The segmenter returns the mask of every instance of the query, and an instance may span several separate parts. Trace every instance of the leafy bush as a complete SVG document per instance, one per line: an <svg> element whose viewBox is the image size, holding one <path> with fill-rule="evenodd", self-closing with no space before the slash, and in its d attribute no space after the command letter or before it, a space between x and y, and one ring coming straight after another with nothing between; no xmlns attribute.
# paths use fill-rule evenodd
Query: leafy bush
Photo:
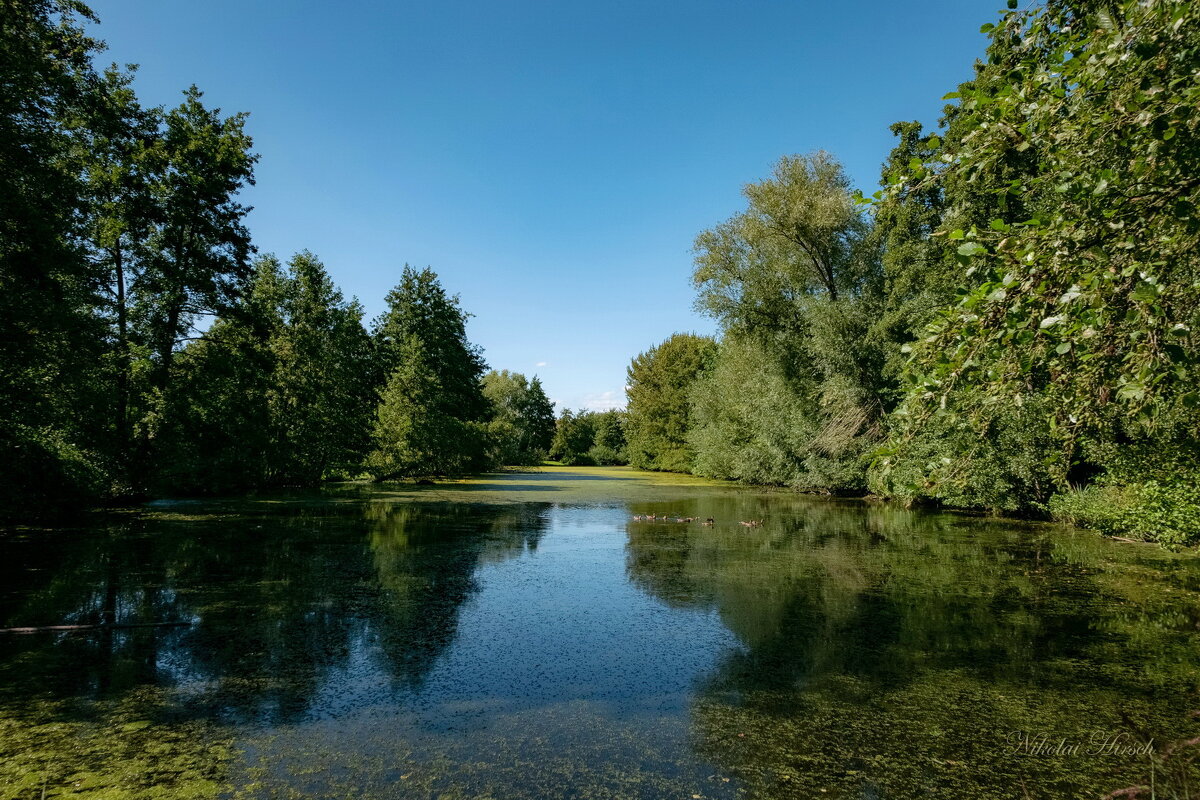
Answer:
<svg viewBox="0 0 1200 800"><path fill-rule="evenodd" d="M1162 483L1153 480L1124 486L1096 485L1055 495L1049 502L1050 513L1057 519L1096 530L1104 534L1157 542L1170 548L1200 543L1200 475L1190 474L1172 483Z"/></svg>
<svg viewBox="0 0 1200 800"><path fill-rule="evenodd" d="M909 503L934 502L954 507L990 509L995 512L1040 511L1055 489L1061 487L1061 460L1042 403L1032 399L996 411L982 426L958 415L953 407L922 420L895 418L897 426L889 443L878 450L869 472L869 488L877 494Z"/></svg>
<svg viewBox="0 0 1200 800"><path fill-rule="evenodd" d="M601 444L596 444L588 451L587 456L594 464L602 466L622 465L627 463L623 453L611 447Z"/></svg>

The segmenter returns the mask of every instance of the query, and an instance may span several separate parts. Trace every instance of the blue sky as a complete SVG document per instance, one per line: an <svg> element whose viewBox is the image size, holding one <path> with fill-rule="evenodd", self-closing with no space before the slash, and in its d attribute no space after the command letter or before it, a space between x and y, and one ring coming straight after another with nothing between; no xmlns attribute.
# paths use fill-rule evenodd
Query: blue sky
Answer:
<svg viewBox="0 0 1200 800"><path fill-rule="evenodd" d="M183 87L197 83L212 106L251 113L248 127L261 158L255 187L245 193L258 249L285 257L302 248L317 253L346 294L357 296L373 318L405 263L433 267L472 315L468 331L493 367L540 374L550 396L562 406L603 408L622 403L625 369L632 356L677 331L714 332L713 323L692 311L691 244L695 234L742 208L741 186L766 175L778 156L823 148L838 155L859 187L872 191L892 139L887 126L895 120L937 121L944 94L968 76L985 43L978 26L995 19L999 0L931 0L918 4L879 0L824 2L560 0L269 2L262 0L92 0L108 50L102 60L141 64L136 88L146 104L175 104Z"/></svg>

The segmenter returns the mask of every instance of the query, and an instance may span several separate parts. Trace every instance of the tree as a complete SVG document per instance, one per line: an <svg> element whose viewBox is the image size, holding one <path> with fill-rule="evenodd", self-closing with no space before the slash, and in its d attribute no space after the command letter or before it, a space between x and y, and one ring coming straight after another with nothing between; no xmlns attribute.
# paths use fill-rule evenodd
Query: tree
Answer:
<svg viewBox="0 0 1200 800"><path fill-rule="evenodd" d="M489 427L496 452L495 460L499 463L517 465L536 464L545 458L552 442L554 427L553 409L536 376L531 383L523 374L506 371L490 372L482 378L483 393L492 406L493 414Z"/></svg>
<svg viewBox="0 0 1200 800"><path fill-rule="evenodd" d="M544 452L549 452L555 433L555 417L553 404L546 394L539 377L535 375L530 382L528 401L525 413L530 425L530 441L533 447Z"/></svg>
<svg viewBox="0 0 1200 800"><path fill-rule="evenodd" d="M865 482L863 455L877 443L893 392L882 374L890 347L876 327L885 307L885 281L880 261L881 246L859 209L841 165L827 153L781 158L771 178L745 187L748 209L696 238L693 283L698 291L697 308L719 321L725 340L718 363L722 381L737 380L737 384L716 383L715 376L702 381L704 395L692 394L703 421L689 438L697 466L708 474L737 475L747 480L835 490L859 487ZM755 430L729 442L721 436L734 420ZM729 360L748 355L763 371L756 377ZM746 393L748 386L769 384L771 391ZM776 414L782 407L804 415L803 419ZM788 442L792 452L778 452L782 442ZM746 451L757 447L768 448L760 454Z"/></svg>
<svg viewBox="0 0 1200 800"><path fill-rule="evenodd" d="M88 207L76 159L95 121L93 109L99 81L90 60L103 46L83 33L82 24L95 18L83 3L52 0L5 0L0 3L0 349L0 448L7 454L0 469L0 504L6 511L48 506L98 495L107 488L103 446L103 326L97 314L99 276L83 254L81 221Z"/></svg>
<svg viewBox="0 0 1200 800"><path fill-rule="evenodd" d="M819 151L807 156L785 156L775 165L772 177L744 188L749 207L726 222L699 235L695 241L696 267L692 281L699 291L697 306L732 330L797 333L797 305L805 297L823 296L834 302L844 293L855 291L863 272L859 259L859 245L866 228L841 165L827 153Z"/></svg>
<svg viewBox="0 0 1200 800"><path fill-rule="evenodd" d="M589 454L594 444L595 436L595 418L591 413L584 411L575 412L569 409L565 409L556 421L556 430L549 456L569 466L594 464Z"/></svg>
<svg viewBox="0 0 1200 800"><path fill-rule="evenodd" d="M628 462L626 433L625 435L626 419L625 412L620 409L594 413L594 437L592 446L588 451L589 459L601 466L624 464Z"/></svg>
<svg viewBox="0 0 1200 800"><path fill-rule="evenodd" d="M311 485L332 474L358 473L365 452L376 398L371 380L370 340L361 323L362 311L356 302L346 302L316 257L305 251L292 258L286 270L273 255L258 259L254 277L236 308L213 324L203 337L187 345L178 356L179 387L170 397L159 445L162 465L154 472L154 487L160 491L209 492L270 485Z"/></svg>
<svg viewBox="0 0 1200 800"><path fill-rule="evenodd" d="M714 355L716 346L712 338L688 334L675 334L660 344L635 357L628 369L628 405L626 425L629 461L634 467L670 471L686 471L690 468L692 455L687 439L689 424L688 395L692 384Z"/></svg>
<svg viewBox="0 0 1200 800"><path fill-rule="evenodd" d="M599 412L586 410L572 411L566 408L557 421L553 443L550 451L551 457L569 466L582 465L619 465L628 463L625 434L625 412L617 410Z"/></svg>
<svg viewBox="0 0 1200 800"><path fill-rule="evenodd" d="M362 325L362 310L357 301L347 302L331 281L322 263L306 250L291 258L281 300L281 325L269 342L276 364L269 400L276 440L271 466L272 482L310 484L323 478L330 470L353 471L365 453L374 394L371 379L371 342Z"/></svg>
<svg viewBox="0 0 1200 800"><path fill-rule="evenodd" d="M1196 91L1192 80L1200 55L1196 4L1173 0L1144 3L1058 3L1006 14L998 24L985 26L992 38L988 62L950 98L959 101L938 160L914 168L914 181L943 186L955 209L936 231L965 271L958 302L936 317L914 344L906 373L908 387L889 446L878 461L873 483L884 493L910 499L972 498L977 464L1015 460L1008 449L989 458L982 448L1013 428L1039 435L1017 454L1039 467L1017 482L1023 508L1037 508L1052 495L1097 482L1135 497L1145 481L1187 482L1198 467L1195 323L1200 305L1197 253L1200 237ZM933 445L939 440L977 442L967 449ZM1100 504L1113 505L1121 492L1097 492Z"/></svg>
<svg viewBox="0 0 1200 800"><path fill-rule="evenodd" d="M692 471L703 476L756 483L811 487L814 482L805 460L812 452L811 444L818 432L819 410L810 395L797 391L775 357L754 340L727 334L721 342L712 363L693 384L689 396L690 423L686 437L694 454Z"/></svg>
<svg viewBox="0 0 1200 800"><path fill-rule="evenodd" d="M159 109L143 110L131 88L132 72L121 72L114 65L104 72L98 84L95 120L78 154L89 211L86 218L86 237L93 264L103 272L103 313L111 329L111 354L112 408L108 428L113 436L110 444L119 477L123 480L128 469L132 439L131 405L135 390L134 365L135 339L130 309L141 288L139 278L148 253L146 247L154 213L146 155L157 135L161 114Z"/></svg>
<svg viewBox="0 0 1200 800"><path fill-rule="evenodd" d="M377 479L411 475L454 474L465 469L463 441L467 437L466 423L440 411L443 384L420 338L414 333L393 344L393 353L399 363L380 392L373 435L375 447L367 459L367 467Z"/></svg>
<svg viewBox="0 0 1200 800"><path fill-rule="evenodd" d="M270 255L257 261L255 274L235 311L215 320L203 337L188 343L179 353L174 367L178 386L163 402L156 440L156 468L142 477L146 489L159 494L231 492L266 484L278 460L287 456L279 445L279 421L274 415L270 397L278 391L278 361L272 343L278 341L284 327L283 309L288 286L279 261Z"/></svg>
<svg viewBox="0 0 1200 800"><path fill-rule="evenodd" d="M379 368L387 378L381 393L368 465L378 479L401 475L457 473L485 465L485 425L491 408L480 386L485 365L479 350L466 339L465 316L456 298L447 295L431 269L418 270L405 266L400 284L387 295L388 308L376 322L374 336Z"/></svg>
<svg viewBox="0 0 1200 800"><path fill-rule="evenodd" d="M893 409L901 393L900 383L906 360L901 348L912 342L940 311L952 305L965 278L964 271L943 238L935 236L949 208L942 183L919 180L913 176L923 173L924 165L940 159L942 139L936 135L926 136L919 122L900 122L892 125L890 130L899 139L882 168L881 185L886 191L877 193L878 202L874 206L869 240L879 253L884 283L882 309L872 324L872 336L878 340L883 351L881 400L888 411Z"/></svg>
<svg viewBox="0 0 1200 800"><path fill-rule="evenodd" d="M150 458L162 406L172 387L174 353L189 337L199 316L218 314L232 309L250 273L249 256L253 249L243 220L249 209L235 199L240 189L253 183L253 168L258 157L249 151L253 143L244 130L246 114L236 114L223 119L219 109L208 109L201 103L202 93L193 86L185 92L183 104L163 114L163 124L145 158L152 175L153 222L136 310L151 360L149 394L144 400L140 423L142 458Z"/></svg>
<svg viewBox="0 0 1200 800"><path fill-rule="evenodd" d="M439 405L444 411L464 420L485 420L490 409L479 384L486 367L480 350L467 340L465 327L467 314L461 310L458 297L447 295L434 272L428 268L419 270L405 265L400 283L386 296L387 310L376 320L373 335L383 374L388 375L403 360L402 352L407 346L406 338L413 334L419 338L430 362L436 365L446 392Z"/></svg>

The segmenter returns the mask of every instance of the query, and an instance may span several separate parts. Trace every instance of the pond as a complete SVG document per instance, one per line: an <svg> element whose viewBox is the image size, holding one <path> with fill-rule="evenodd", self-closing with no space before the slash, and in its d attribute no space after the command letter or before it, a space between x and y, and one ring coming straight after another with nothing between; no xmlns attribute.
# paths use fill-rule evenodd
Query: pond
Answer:
<svg viewBox="0 0 1200 800"><path fill-rule="evenodd" d="M871 798L1096 797L1134 785L1153 786L1158 798L1195 796L1200 778L1195 761L1200 709L1200 559L1054 526L927 512L611 468L547 468L424 487L351 485L230 500L164 502L96 518L71 528L9 530L0 535L0 625L181 622L185 625L0 634L0 797L189 798Z"/></svg>

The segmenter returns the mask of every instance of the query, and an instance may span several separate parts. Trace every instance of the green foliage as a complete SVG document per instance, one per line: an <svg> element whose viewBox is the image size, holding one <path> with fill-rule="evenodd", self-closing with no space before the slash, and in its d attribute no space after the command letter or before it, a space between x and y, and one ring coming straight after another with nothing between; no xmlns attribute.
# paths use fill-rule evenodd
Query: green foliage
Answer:
<svg viewBox="0 0 1200 800"><path fill-rule="evenodd" d="M363 310L357 301L347 302L331 281L323 265L310 253L304 252L292 258L284 284L279 328L269 342L275 365L272 390L267 394L274 439L269 460L272 483L314 483L332 472L356 472L367 443L367 421L374 399L370 379L371 343L362 325Z"/></svg>
<svg viewBox="0 0 1200 800"><path fill-rule="evenodd" d="M62 431L54 428L31 429L24 426L9 424L0 429L0 447L6 455L5 462L6 479L0 484L0 519L19 515L30 507L51 512L68 510L105 494L109 489L107 472L103 468L103 460L95 453L82 450L65 436Z"/></svg>
<svg viewBox="0 0 1200 800"><path fill-rule="evenodd" d="M269 473L268 456L271 451L271 415L267 397L271 389L275 365L266 337L240 321L218 320L200 341L194 342L180 353L176 367L180 386L163 409L161 422L156 421L156 466L144 479L155 494L227 492L264 484Z"/></svg>
<svg viewBox="0 0 1200 800"><path fill-rule="evenodd" d="M1074 486L1051 498L1049 508L1055 518L1115 535L1158 542L1169 547L1200 544L1200 449L1194 412L1176 412L1159 420L1153 435L1136 437L1140 425L1128 421L1113 440L1083 442L1083 459L1101 472L1094 483Z"/></svg>
<svg viewBox="0 0 1200 800"><path fill-rule="evenodd" d="M83 25L95 18L83 4L43 0L0 4L0 197L0 440L4 440L6 457L0 461L0 483L7 487L3 513L26 513L33 503L92 495L107 485L95 475L109 466L103 455L105 398L98 385L103 381L104 325L94 312L98 303L96 274L79 244L87 205L76 154L86 145L90 126L96 123L92 103L99 81L90 60L102 45L84 34Z"/></svg>
<svg viewBox="0 0 1200 800"><path fill-rule="evenodd" d="M103 45L82 32L92 13L78 1L0 2L0 441L11 455L0 468L6 510L68 505L113 495L305 484L368 467L375 476L457 473L499 463L537 463L545 451L569 463L617 463L828 491L873 491L897 499L1055 516L1170 545L1193 542L1191 477L1200 474L1200 373L1195 332L1200 321L1200 107L1200 9L1186 0L1057 1L1007 13L990 26L987 58L955 93L937 132L899 122L874 203L855 196L839 163L825 152L781 158L768 178L744 187L745 208L695 239L697 307L719 321L722 341L680 334L632 360L628 412L566 412L557 420L537 378L486 371L480 351L465 338L466 315L429 269L407 268L368 337L357 301L346 302L315 256L301 252L284 268L268 257L251 270L252 247L238 193L253 182L256 161L244 116L207 107L195 86L171 109L142 107L132 89L132 72L91 65Z"/></svg>
<svg viewBox="0 0 1200 800"><path fill-rule="evenodd" d="M1093 485L1080 489L1071 489L1052 498L1049 507L1055 518L1093 529L1105 534L1158 542L1169 548L1200 543L1200 474L1177 475L1169 485L1153 480L1117 485Z"/></svg>
<svg viewBox="0 0 1200 800"><path fill-rule="evenodd" d="M274 256L261 258L248 292L228 318L219 319L200 340L189 345L179 356L180 389L172 394L155 476L160 491L214 491L266 485L310 485L332 474L357 473L368 440L368 418L374 407L370 341L361 323L362 312L357 302L346 302L316 258L308 252L295 255L284 272Z"/></svg>
<svg viewBox="0 0 1200 800"><path fill-rule="evenodd" d="M627 414L619 409L601 412L565 409L556 422L556 428L549 456L569 466L588 465L610 466L628 464L626 432Z"/></svg>
<svg viewBox="0 0 1200 800"><path fill-rule="evenodd" d="M950 406L944 414L937 415L902 443L889 442L875 451L869 477L872 492L907 503L934 502L961 508L982 508L997 512L1043 512L1062 471L1063 453L1051 430L1048 416L1051 412L1048 404L1032 399L991 414L987 428L981 430ZM905 422L902 416L892 422L898 429Z"/></svg>
<svg viewBox="0 0 1200 800"><path fill-rule="evenodd" d="M603 412L594 412L594 432L593 443L587 452L591 461L600 466L623 465L628 463L627 444L625 429L626 425L626 413L620 410L611 410Z"/></svg>
<svg viewBox="0 0 1200 800"><path fill-rule="evenodd" d="M840 293L853 289L859 278L858 243L866 229L849 188L849 182L840 164L830 154L821 151L805 156L783 156L775 166L772 178L745 186L748 208L720 226L700 234L695 243L697 269L693 281L701 293L696 305L733 327L758 328L794 325L795 309L791 302L803 295L824 294L836 301Z"/></svg>
<svg viewBox="0 0 1200 800"><path fill-rule="evenodd" d="M628 369L627 387L628 405L625 429L630 464L639 468L669 471L688 471L691 466L692 456L687 440L690 412L687 398L692 384L717 351L713 339L692 334L676 334L660 344L634 358Z"/></svg>
<svg viewBox="0 0 1200 800"><path fill-rule="evenodd" d="M892 390L883 373L890 342L875 326L884 306L879 240L871 235L840 164L826 153L781 159L771 179L746 187L748 210L697 238L694 283L700 292L697 307L717 319L726 333L717 362L691 394L695 421L689 439L701 474L824 490L853 491L863 488L864 452L877 442Z"/></svg>
<svg viewBox="0 0 1200 800"><path fill-rule="evenodd" d="M944 220L940 232L969 276L958 303L936 319L915 345L907 374L909 386L891 449L900 457L881 460L882 481L938 430L966 425L982 436L1016 404L1039 408L1050 443L1040 452L1057 453L1039 497L1068 488L1069 477L1089 443L1148 441L1165 420L1196 405L1195 323L1200 312L1197 199L1200 146L1196 143L1198 90L1193 79L1200 56L1196 4L1171 0L1117 3L1106 9L1051 6L1009 13L992 29L989 65L952 97L959 101L939 162L918 167L926 184L941 183L966 216ZM1103 492L1098 490L1055 503L1060 510ZM1135 479L1127 493L1105 490L1114 496L1142 497L1144 490ZM1117 424L1127 417L1137 421L1131 428ZM1162 535L1176 537L1170 524Z"/></svg>
<svg viewBox="0 0 1200 800"><path fill-rule="evenodd" d="M489 403L480 384L485 367L480 351L466 340L465 316L456 297L447 296L433 270L405 267L401 283L387 295L388 309L376 323L374 336L380 365L388 377L380 393L367 468L376 479L411 475L456 474L487 466Z"/></svg>
<svg viewBox="0 0 1200 800"><path fill-rule="evenodd" d="M430 268L418 269L405 265L400 283L386 296L387 310L375 321L373 335L379 359L379 368L384 380L404 361L404 349L409 347L408 337L416 335L430 364L435 364L444 389L438 405L444 412L463 420L484 421L490 410L480 384L486 366L479 349L467 340L465 326L467 315L460 307L457 296L447 295L434 272Z"/></svg>
<svg viewBox="0 0 1200 800"><path fill-rule="evenodd" d="M531 382L524 375L503 370L490 372L482 378L482 392L492 406L492 419L488 426L494 452L492 460L497 464L512 465L536 465L546 458L552 444L555 431L553 408L536 375Z"/></svg>
<svg viewBox="0 0 1200 800"><path fill-rule="evenodd" d="M9 456L0 468L5 513L28 514L114 495L230 491L252 486L301 485L361 471L381 387L386 396L375 423L376 471L460 471L486 465L484 428L492 408L479 389L483 360L465 338L464 315L429 271L406 270L372 341L362 326L362 308L341 295L316 257L302 252L283 270L274 258L261 259L255 273L240 191L253 183L255 162L244 114L226 115L204 104L201 91L191 86L176 109L143 108L132 90L132 74L112 68L97 74L90 61L103 45L83 35L82 24L95 19L81 2L0 3L0 254L0 440ZM536 379L528 389L526 448L549 447L553 413Z"/></svg>
<svg viewBox="0 0 1200 800"><path fill-rule="evenodd" d="M688 441L695 455L692 471L699 475L765 484L797 485L804 482L803 453L816 432L813 425L816 409L797 392L778 362L752 341L728 335L721 343L712 365L695 382L690 391L691 425L688 431Z"/></svg>
<svg viewBox="0 0 1200 800"><path fill-rule="evenodd" d="M589 465L594 464L588 452L593 448L595 441L596 427L594 414L585 411L573 412L569 409L565 409L556 421L556 428L549 454L552 459L557 460L568 466Z"/></svg>
<svg viewBox="0 0 1200 800"><path fill-rule="evenodd" d="M467 454L462 441L468 433L465 422L440 411L439 402L443 389L439 373L433 366L420 338L410 333L393 351L399 362L381 393L373 434L375 445L367 460L367 467L377 479L413 475L453 474L465 471Z"/></svg>
<svg viewBox="0 0 1200 800"><path fill-rule="evenodd" d="M248 259L253 249L243 220L249 209L236 201L238 190L253 183L253 168L258 157L250 152L252 142L244 130L245 113L222 118L219 109L207 109L201 101L202 93L194 86L185 91L181 105L162 114L161 125L143 156L141 166L150 173L151 216L137 282L132 287L132 316L137 322L134 333L145 347L150 363L134 429L139 454L132 478L135 486L146 484L145 471L153 468L164 409L176 385L175 356L181 344L193 338L197 321L204 314L225 314L234 307L251 271Z"/></svg>
<svg viewBox="0 0 1200 800"><path fill-rule="evenodd" d="M858 215L840 167L826 154L781 159L770 179L746 187L747 209L696 238L697 307L718 320L725 334L717 358L692 389L688 437L695 471L705 475L836 491L869 488L891 498L1023 513L1045 513L1175 543L1191 540L1189 477L1200 438L1194 334L1200 313L1197 120L1200 12L1181 0L1110 4L1054 3L1004 14L1000 24L984 26L992 42L973 79L959 87L938 132L927 136L918 123L898 123L869 222Z"/></svg>

